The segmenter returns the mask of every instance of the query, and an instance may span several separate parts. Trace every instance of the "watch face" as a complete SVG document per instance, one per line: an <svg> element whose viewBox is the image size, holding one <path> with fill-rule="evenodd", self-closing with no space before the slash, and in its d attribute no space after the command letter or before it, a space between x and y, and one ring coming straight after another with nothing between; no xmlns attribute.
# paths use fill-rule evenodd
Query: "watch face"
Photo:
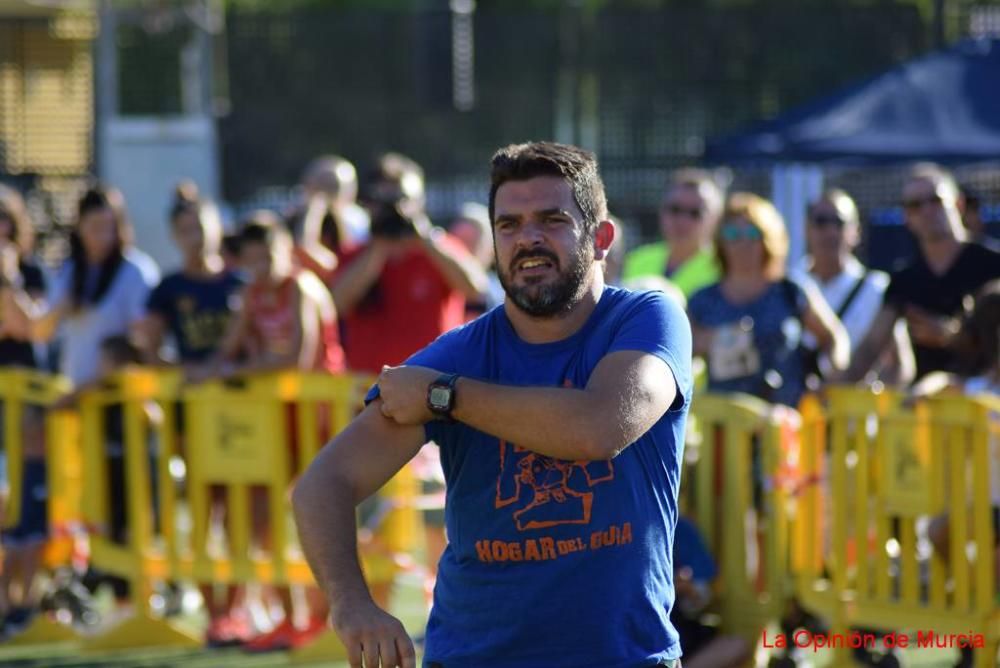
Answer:
<svg viewBox="0 0 1000 668"><path fill-rule="evenodd" d="M448 407L451 392L449 388L443 387L436 387L431 389L430 394L430 402L433 407L443 409Z"/></svg>

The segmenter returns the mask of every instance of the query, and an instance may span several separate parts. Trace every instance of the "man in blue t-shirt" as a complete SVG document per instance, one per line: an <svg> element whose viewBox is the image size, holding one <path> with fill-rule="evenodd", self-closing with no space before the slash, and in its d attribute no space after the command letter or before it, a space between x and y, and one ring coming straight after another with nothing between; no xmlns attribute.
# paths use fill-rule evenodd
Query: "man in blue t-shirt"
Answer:
<svg viewBox="0 0 1000 668"><path fill-rule="evenodd" d="M414 666L413 647L400 622L373 604L358 566L354 507L386 482L430 439L439 445L447 486L446 525L450 543L441 560L427 632L425 666L615 668L679 664L680 645L668 618L674 599L672 553L685 423L692 393L690 326L680 307L660 292L636 293L604 285L602 262L615 237L594 155L572 146L533 142L501 149L493 158L490 206L498 273L506 293L505 303L465 326L445 334L399 367L384 369L361 415L322 451L297 485L293 500L302 544L318 581L331 599L333 625L347 646L352 665Z"/></svg>

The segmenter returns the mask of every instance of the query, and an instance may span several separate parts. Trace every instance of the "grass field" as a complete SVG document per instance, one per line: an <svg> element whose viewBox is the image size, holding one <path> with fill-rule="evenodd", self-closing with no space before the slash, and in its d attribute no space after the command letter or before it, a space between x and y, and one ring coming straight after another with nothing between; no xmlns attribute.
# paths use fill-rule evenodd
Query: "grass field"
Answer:
<svg viewBox="0 0 1000 668"><path fill-rule="evenodd" d="M139 649L109 653L84 654L71 643L25 646L0 646L0 667L55 668L113 667L118 668L260 668L274 666L296 666L302 668L313 666L327 666L331 668L348 668L347 662L329 662L313 663L293 662L287 653L250 654L238 649ZM401 620L412 637L423 635L426 618L421 583L404 577L400 579L393 601L393 611ZM202 631L205 622L202 615L182 617L178 622L179 626L197 635Z"/></svg>
<svg viewBox="0 0 1000 668"><path fill-rule="evenodd" d="M331 668L347 668L347 662L293 663L288 653L253 655L237 649L216 650L140 649L98 654L83 654L72 644L41 646L0 646L0 665L4 668L72 668L95 667L134 668L254 668L270 666L327 666ZM393 611L403 622L411 636L422 636L426 620L422 592L418 580L402 577L393 600ZM943 650L911 650L903 653L904 666L915 668L951 668L957 657L954 652ZM805 657L806 661L799 665L819 668L829 665L830 656L827 651ZM180 625L197 633L204 623L203 616L197 615L180 619Z"/></svg>

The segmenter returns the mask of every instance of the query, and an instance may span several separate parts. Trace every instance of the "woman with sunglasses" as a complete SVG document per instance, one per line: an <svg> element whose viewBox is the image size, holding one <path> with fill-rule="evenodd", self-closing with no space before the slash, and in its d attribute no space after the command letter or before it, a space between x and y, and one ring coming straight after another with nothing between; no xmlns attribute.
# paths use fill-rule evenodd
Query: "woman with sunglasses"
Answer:
<svg viewBox="0 0 1000 668"><path fill-rule="evenodd" d="M694 354L706 357L710 391L747 393L775 403L796 406L806 388L806 358L801 343L805 330L814 336L821 351L828 353L829 365L840 370L848 364L849 342L845 330L814 287L802 286L784 276L788 249L788 237L782 218L770 201L749 193L735 193L729 200L715 238L715 249L722 271L722 280L695 293L689 301L688 310L694 335Z"/></svg>

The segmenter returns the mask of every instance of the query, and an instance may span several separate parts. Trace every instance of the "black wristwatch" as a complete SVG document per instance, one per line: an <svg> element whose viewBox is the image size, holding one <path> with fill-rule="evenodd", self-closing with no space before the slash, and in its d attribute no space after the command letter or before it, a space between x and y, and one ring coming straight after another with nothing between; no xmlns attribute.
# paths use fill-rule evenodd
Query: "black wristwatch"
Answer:
<svg viewBox="0 0 1000 668"><path fill-rule="evenodd" d="M455 404L455 393L458 374L443 374L428 385L427 398L427 405L431 412L440 418L452 421L451 413Z"/></svg>

